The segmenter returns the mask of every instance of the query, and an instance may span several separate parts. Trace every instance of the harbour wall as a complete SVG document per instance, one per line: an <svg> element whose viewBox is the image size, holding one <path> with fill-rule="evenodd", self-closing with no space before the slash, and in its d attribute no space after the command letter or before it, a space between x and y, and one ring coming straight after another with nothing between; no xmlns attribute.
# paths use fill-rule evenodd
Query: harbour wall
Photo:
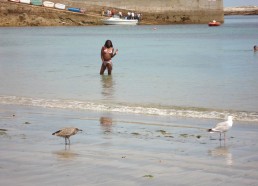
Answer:
<svg viewBox="0 0 258 186"><path fill-rule="evenodd" d="M206 23L214 19L221 22L225 22L224 21L223 0L75 0L75 1L84 3L90 5L96 5L100 7L107 8L115 8L123 10L128 10L145 14L149 16L153 15L153 19L160 20L161 22L174 23Z"/></svg>

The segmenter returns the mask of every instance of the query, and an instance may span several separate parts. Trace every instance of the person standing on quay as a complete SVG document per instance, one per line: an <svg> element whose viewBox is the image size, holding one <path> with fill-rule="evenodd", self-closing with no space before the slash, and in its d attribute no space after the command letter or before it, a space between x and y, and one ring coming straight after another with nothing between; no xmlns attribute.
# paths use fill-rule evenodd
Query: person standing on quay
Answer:
<svg viewBox="0 0 258 186"><path fill-rule="evenodd" d="M114 50L113 45L111 40L107 40L101 50L101 54L102 64L100 71L100 75L103 75L105 70L106 70L107 67L108 71L108 75L111 75L112 69L113 64L112 63L111 59L118 53L118 49Z"/></svg>

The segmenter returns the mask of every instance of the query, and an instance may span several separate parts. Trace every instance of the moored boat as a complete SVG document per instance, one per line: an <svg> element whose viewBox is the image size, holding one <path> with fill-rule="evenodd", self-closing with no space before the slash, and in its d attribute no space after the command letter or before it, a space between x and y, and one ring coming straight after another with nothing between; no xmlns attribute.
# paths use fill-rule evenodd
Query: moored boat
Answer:
<svg viewBox="0 0 258 186"><path fill-rule="evenodd" d="M31 0L31 4L34 5L38 6L42 6L42 0Z"/></svg>
<svg viewBox="0 0 258 186"><path fill-rule="evenodd" d="M48 1L44 1L43 4L43 6L53 8L55 4L54 2Z"/></svg>
<svg viewBox="0 0 258 186"><path fill-rule="evenodd" d="M66 6L66 5L59 3L55 3L54 7L58 9L64 10Z"/></svg>
<svg viewBox="0 0 258 186"><path fill-rule="evenodd" d="M81 13L80 8L69 8L66 10L74 12L79 12L80 14L80 11Z"/></svg>
<svg viewBox="0 0 258 186"><path fill-rule="evenodd" d="M21 1L19 0L10 0L8 1L19 3Z"/></svg>
<svg viewBox="0 0 258 186"><path fill-rule="evenodd" d="M109 19L104 19L102 20L105 25L136 25L138 24L138 20L136 19L125 19L118 17L114 16L116 17L107 18Z"/></svg>
<svg viewBox="0 0 258 186"><path fill-rule="evenodd" d="M220 26L221 24L222 23L215 21L217 20L213 20L213 21L208 23L209 26Z"/></svg>
<svg viewBox="0 0 258 186"><path fill-rule="evenodd" d="M20 3L29 4L30 4L30 0L20 0Z"/></svg>

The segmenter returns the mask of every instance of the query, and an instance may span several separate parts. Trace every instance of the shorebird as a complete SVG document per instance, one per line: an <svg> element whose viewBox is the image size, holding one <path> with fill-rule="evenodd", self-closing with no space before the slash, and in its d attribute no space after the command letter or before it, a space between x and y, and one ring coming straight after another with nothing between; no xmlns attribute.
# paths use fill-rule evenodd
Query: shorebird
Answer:
<svg viewBox="0 0 258 186"><path fill-rule="evenodd" d="M221 139L221 133L224 133L224 141L225 139L225 135L226 137L225 133L233 126L233 118L232 116L228 116L228 120L223 122L218 123L214 128L208 129L208 132L212 133L215 132L219 132L220 134L220 141Z"/></svg>
<svg viewBox="0 0 258 186"><path fill-rule="evenodd" d="M69 144L70 146L70 136L75 135L78 131L82 131L83 130L76 128L71 127L67 128L64 128L53 133L51 134L53 135L65 138L65 144L67 145ZM69 143L66 142L68 141Z"/></svg>

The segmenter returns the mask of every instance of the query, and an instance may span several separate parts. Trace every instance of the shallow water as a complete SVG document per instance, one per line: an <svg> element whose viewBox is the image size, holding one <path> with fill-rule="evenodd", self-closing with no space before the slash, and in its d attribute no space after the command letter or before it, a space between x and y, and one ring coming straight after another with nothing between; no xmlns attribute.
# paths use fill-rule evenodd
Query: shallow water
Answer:
<svg viewBox="0 0 258 186"><path fill-rule="evenodd" d="M250 121L258 121L258 63L258 52L254 53L252 48L257 42L258 16L226 16L224 25L217 27L209 27L205 25L183 25L129 26L63 27L37 27L15 28L0 28L0 79L0 104L15 104L48 107L66 108L118 112L201 118L222 118L231 113L237 120ZM101 63L100 56L100 50L106 39L111 39L115 48L119 48L119 54L113 59L114 67L112 76L100 76L99 71Z"/></svg>
<svg viewBox="0 0 258 186"><path fill-rule="evenodd" d="M122 185L178 185L232 185L236 186L249 185L257 185L258 181L257 176L258 133L257 124L250 124L235 122L235 126L227 135L227 140L219 140L219 134L207 134L207 126L214 126L215 120L178 118L154 116L148 116L132 114L108 113L86 111L72 111L68 109L48 109L40 107L9 105L0 106L0 129L6 133L0 134L0 149L1 153L0 162L0 173L1 185L24 185L28 186L41 185ZM82 129L83 131L71 137L71 145L64 145L64 139L51 135L55 131L66 126L73 126Z"/></svg>

